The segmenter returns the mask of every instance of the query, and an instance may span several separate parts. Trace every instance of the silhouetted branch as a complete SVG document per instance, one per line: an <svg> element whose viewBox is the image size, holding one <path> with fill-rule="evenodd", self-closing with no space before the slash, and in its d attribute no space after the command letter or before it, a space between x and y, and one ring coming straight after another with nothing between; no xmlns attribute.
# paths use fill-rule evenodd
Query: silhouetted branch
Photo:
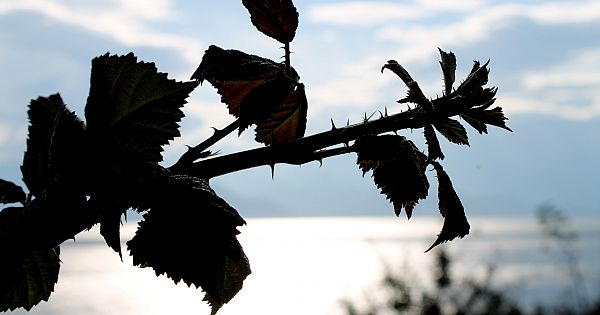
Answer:
<svg viewBox="0 0 600 315"><path fill-rule="evenodd" d="M218 129L214 128L214 134L210 137L201 143L194 147L188 147L188 151L185 152L173 166L168 168L174 172L175 172L188 166L198 159L205 157L207 149L225 137L238 128L240 124L239 119L237 119L226 127L222 129Z"/></svg>
<svg viewBox="0 0 600 315"><path fill-rule="evenodd" d="M287 143L249 150L199 161L192 164L187 167L174 170L186 174L206 178L210 178L246 169L267 165L274 165L280 163L298 165L321 160L328 157L354 152L352 147L343 148L333 151L319 151L333 146L348 143L366 135L373 135L407 129L418 129L433 123L438 119L450 117L460 114L461 109L438 111L428 115L421 108L414 108L407 111L389 116L385 116L373 121L368 121L340 128L332 128L332 130L312 135Z"/></svg>

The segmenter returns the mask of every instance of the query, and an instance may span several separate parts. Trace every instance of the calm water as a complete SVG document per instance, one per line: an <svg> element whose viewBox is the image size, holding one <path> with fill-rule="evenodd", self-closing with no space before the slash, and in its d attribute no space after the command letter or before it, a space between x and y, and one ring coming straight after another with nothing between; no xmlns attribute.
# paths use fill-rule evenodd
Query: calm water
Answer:
<svg viewBox="0 0 600 315"><path fill-rule="evenodd" d="M379 281L386 266L400 273L410 273L412 279L429 283L435 254L423 252L433 241L441 226L441 219L417 217L408 222L402 218L363 218L294 218L250 219L239 237L251 261L253 272L246 281L244 288L219 314L340 314L340 300L345 299L363 300L366 295L375 295L380 288ZM61 275L55 291L48 302L41 303L27 314L109 314L113 315L150 314L209 314L208 308L202 300L203 292L182 285L175 285L164 276L156 278L152 270L133 267L128 256L124 262L102 242L97 230L92 230L63 246ZM539 226L534 219L471 219L472 233L466 238L443 245L455 259L454 274L482 278L490 265L497 266L495 283L507 289L510 294L525 303L536 301L560 301L569 280L556 249L541 237ZM579 233L577 245L581 269L586 281L586 289L589 294L600 292L600 218L574 221ZM123 231L123 241L130 239L137 228L135 223L127 223Z"/></svg>

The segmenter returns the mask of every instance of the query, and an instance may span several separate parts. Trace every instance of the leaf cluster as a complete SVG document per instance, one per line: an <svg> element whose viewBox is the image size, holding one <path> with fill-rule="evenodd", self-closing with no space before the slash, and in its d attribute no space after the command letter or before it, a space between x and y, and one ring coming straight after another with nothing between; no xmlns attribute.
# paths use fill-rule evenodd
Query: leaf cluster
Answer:
<svg viewBox="0 0 600 315"><path fill-rule="evenodd" d="M358 157L357 162L364 174L370 170L377 187L393 204L397 216L404 207L409 220L417 203L428 196L429 183L426 174L427 165L432 165L437 175L439 207L440 213L444 219L442 229L437 238L427 251L440 244L468 234L470 229L462 203L456 192L448 175L443 168L439 161L445 158L438 140L436 130L451 143L469 145L466 128L459 121L448 117L457 114L480 133L487 133L487 125L493 125L511 131L505 124L506 118L499 107L489 109L494 103L497 89L486 87L489 71L487 63L482 66L477 61L465 80L453 91L453 86L455 79L456 59L453 53L439 49L444 83L443 96L432 100L428 99L406 69L394 60L390 60L383 66L382 71L388 69L397 75L404 83L408 89L408 95L398 103L411 103L417 106L412 111L425 120L422 126L427 147L427 154L421 153L413 142L400 135L370 135L359 138L354 144Z"/></svg>
<svg viewBox="0 0 600 315"><path fill-rule="evenodd" d="M91 85L85 111L86 123L69 111L58 94L33 100L29 107L29 137L22 167L23 179L29 191L27 198L21 187L6 181L1 182L3 202L21 202L23 206L4 209L0 214L0 245L7 255L1 270L11 277L3 277L1 296L7 300L1 304L3 310L21 307L28 309L49 296L58 278L58 256L60 243L97 223L107 244L121 255L120 229L121 217L129 207L146 212L147 221L143 221L129 248L136 264L155 268L158 273L166 273L174 279L201 286L207 293L207 298L217 308L232 296L231 290L223 289L224 278L243 279L250 271L240 246L220 247L210 240L216 236L236 245L235 227L245 223L233 208L214 194L205 179L175 176L158 164L162 159L162 146L179 135L178 123L184 115L181 109L197 82L180 82L169 79L151 63L139 62L133 54L118 56L105 54L92 60ZM190 255L189 248L195 247L214 261L210 263L182 266L163 265L164 255L177 259L182 257L157 250L148 256L149 249L161 248L157 244L165 244L171 250ZM184 230L161 217L178 220L187 216L194 226ZM206 224L202 233L195 232L200 221ZM196 271L199 266L205 275L198 277ZM174 239L163 235L171 228L169 236L182 237ZM221 279L211 276L220 270ZM161 223L160 233L156 228L156 221ZM229 219L220 218L226 214Z"/></svg>
<svg viewBox="0 0 600 315"><path fill-rule="evenodd" d="M249 262L237 238L239 227L247 222L209 186L209 178L262 165L274 167L276 163L301 164L343 154L356 153L358 164L364 175L370 171L376 185L392 204L397 216L404 209L409 219L418 202L428 196L429 184L426 172L429 165L437 172L439 209L445 220L438 238L428 250L439 244L468 234L470 227L460 200L440 162L444 157L437 134L456 144L469 144L463 123L450 117L458 116L480 133L487 133L488 124L509 130L501 108L493 106L497 89L487 87L489 68L476 62L466 79L454 90L456 59L453 53L440 52L444 84L443 97L428 99L406 69L392 59L382 67L398 75L408 88L407 96L398 102L417 105L412 109L391 115L381 113L381 118L339 128L332 124L332 130L304 137L308 107L305 87L290 60L290 47L298 26L298 13L291 0L242 0L250 15L251 21L259 31L284 45L283 62L278 62L238 50L209 46L189 82L171 80L153 64L137 60L133 52L123 56L106 54L92 60L89 96L85 107L85 122L67 108L59 94L33 99L29 106L29 135L21 169L28 193L14 183L0 179L0 203L21 203L0 211L0 250L7 255L0 263L0 312L21 307L28 309L49 297L58 278L60 243L97 224L107 245L122 257L120 233L121 219L129 208L144 214L136 233L126 246L136 266L153 268L157 276L163 274L175 281L201 288L214 313L237 294L251 270ZM184 115L181 109L194 89L206 81L212 85L235 120L183 154L174 166L161 166L163 146L180 135L179 124ZM226 155L216 155L208 149L236 129L240 133L255 125L255 139L262 147ZM423 153L408 138L389 132L423 128L428 154Z"/></svg>

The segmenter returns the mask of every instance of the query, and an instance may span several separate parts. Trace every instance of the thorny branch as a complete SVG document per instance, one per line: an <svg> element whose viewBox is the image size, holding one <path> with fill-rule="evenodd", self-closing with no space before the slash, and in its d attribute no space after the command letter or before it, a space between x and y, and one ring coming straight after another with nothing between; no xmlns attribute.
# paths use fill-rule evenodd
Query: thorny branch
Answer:
<svg viewBox="0 0 600 315"><path fill-rule="evenodd" d="M338 128L333 127L330 131L324 132L301 138L292 142L244 151L236 153L206 159L190 164L183 168L171 169L171 171L198 177L211 178L242 170L266 165L271 166L281 163L286 164L299 165L314 161L319 161L328 157L355 152L352 146L326 150L324 149L341 144L346 144L357 139L362 136L378 134L406 129L418 129L433 123L438 119L450 117L460 114L460 108L443 111L438 110L431 114L427 114L421 109L417 107L391 116L384 116L378 119Z"/></svg>

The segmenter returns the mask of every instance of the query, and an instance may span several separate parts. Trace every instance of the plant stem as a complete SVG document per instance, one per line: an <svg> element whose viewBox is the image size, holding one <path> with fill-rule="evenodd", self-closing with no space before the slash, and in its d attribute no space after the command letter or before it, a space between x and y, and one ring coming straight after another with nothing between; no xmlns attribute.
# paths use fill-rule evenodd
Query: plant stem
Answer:
<svg viewBox="0 0 600 315"><path fill-rule="evenodd" d="M188 150L180 157L176 163L168 168L173 172L177 173L179 170L184 169L200 158L204 157L206 148L207 149L225 137L238 128L240 123L238 118L229 125L222 129L214 129L214 134L210 137L201 143L194 147L188 147Z"/></svg>
<svg viewBox="0 0 600 315"><path fill-rule="evenodd" d="M298 165L314 161L318 161L328 157L355 152L351 146L328 150L322 150L340 144L346 144L366 135L373 135L405 129L417 129L433 122L438 118L455 116L458 112L445 112L438 115L425 114L423 110L417 108L382 118L372 121L364 122L340 128L333 128L329 131L316 134L295 140L287 143L254 149L198 161L179 171L186 174L206 178L210 178L250 168L266 165L272 166L279 163Z"/></svg>
<svg viewBox="0 0 600 315"><path fill-rule="evenodd" d="M291 67L291 62L290 58L291 56L290 47L290 43L288 42L286 42L284 46L285 54L284 58L285 60L285 73L289 76L291 77L292 76Z"/></svg>

